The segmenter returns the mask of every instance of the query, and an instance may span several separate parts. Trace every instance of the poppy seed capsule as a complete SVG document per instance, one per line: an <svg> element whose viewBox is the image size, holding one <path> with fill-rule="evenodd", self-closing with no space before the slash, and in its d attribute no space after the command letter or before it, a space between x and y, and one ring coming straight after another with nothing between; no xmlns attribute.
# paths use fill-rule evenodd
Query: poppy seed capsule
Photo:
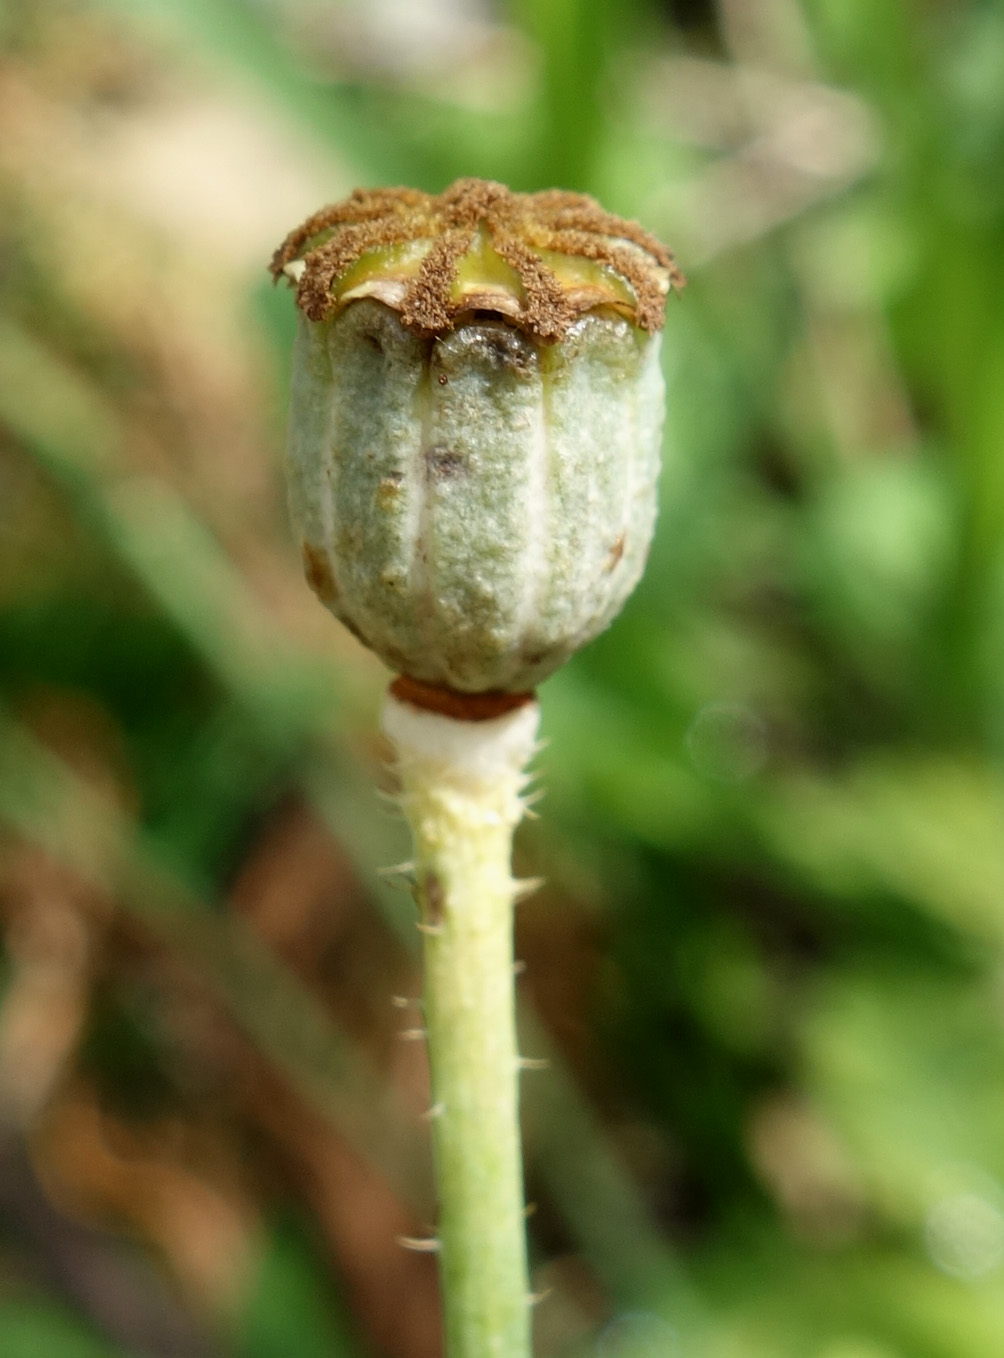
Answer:
<svg viewBox="0 0 1004 1358"><path fill-rule="evenodd" d="M683 282L667 250L636 225L611 216L587 197L556 192L518 196L496 183L462 179L438 198L408 190L363 191L315 215L285 240L271 267L296 282L300 318L293 365L288 466L292 519L301 536L306 577L322 602L393 669L414 680L464 693L530 690L612 621L641 575L654 526L663 411L659 345L666 293Z"/></svg>

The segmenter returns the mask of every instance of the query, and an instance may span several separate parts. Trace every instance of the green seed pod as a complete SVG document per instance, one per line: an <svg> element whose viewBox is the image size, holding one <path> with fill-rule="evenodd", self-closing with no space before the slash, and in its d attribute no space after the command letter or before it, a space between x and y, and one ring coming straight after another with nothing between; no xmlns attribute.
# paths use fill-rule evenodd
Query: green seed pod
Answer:
<svg viewBox="0 0 1004 1358"><path fill-rule="evenodd" d="M288 464L292 518L301 536L307 578L323 603L392 668L413 680L467 694L529 691L614 619L642 572L654 526L664 393L658 354L666 293L683 282L667 250L635 224L611 216L586 197L556 192L517 196L499 184L463 179L437 198L409 190L361 191L307 220L277 251L271 269L296 281L300 323L294 358Z"/></svg>

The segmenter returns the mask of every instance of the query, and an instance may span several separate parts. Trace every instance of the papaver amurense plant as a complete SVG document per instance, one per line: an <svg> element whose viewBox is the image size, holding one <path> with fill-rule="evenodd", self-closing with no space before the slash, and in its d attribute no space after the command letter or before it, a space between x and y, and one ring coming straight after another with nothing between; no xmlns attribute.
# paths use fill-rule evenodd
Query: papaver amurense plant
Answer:
<svg viewBox="0 0 1004 1358"><path fill-rule="evenodd" d="M423 1011L432 1085L431 1117L438 1203L437 1235L448 1358L525 1358L531 1348L518 1104L519 1066L514 1024L512 835L523 815L527 765L535 749L539 712L533 689L613 620L641 575L654 529L664 401L659 350L667 294L683 282L670 253L642 227L607 213L588 196L556 191L523 195L491 182L465 178L436 197L411 189L361 190L315 214L288 236L272 258L272 273L295 283L299 325L293 365L288 458L289 499L308 581L320 600L395 672L382 721L396 752L402 803L414 841L413 877L424 953Z"/></svg>

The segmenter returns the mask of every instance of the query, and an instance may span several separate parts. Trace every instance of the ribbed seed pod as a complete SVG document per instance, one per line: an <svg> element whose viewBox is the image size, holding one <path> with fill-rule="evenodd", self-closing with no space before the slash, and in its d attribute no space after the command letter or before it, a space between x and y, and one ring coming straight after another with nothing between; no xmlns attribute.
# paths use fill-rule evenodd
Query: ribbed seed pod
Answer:
<svg viewBox="0 0 1004 1358"><path fill-rule="evenodd" d="M658 351L665 293L679 278L666 251L637 227L604 214L591 200L564 194L518 195L483 181L461 181L438 199L405 190L360 194L313 217L278 250L272 269L297 279L301 317L293 368L289 455L290 499L308 579L322 601L392 668L412 679L466 693L530 690L612 620L641 575L654 525L663 407Z"/></svg>

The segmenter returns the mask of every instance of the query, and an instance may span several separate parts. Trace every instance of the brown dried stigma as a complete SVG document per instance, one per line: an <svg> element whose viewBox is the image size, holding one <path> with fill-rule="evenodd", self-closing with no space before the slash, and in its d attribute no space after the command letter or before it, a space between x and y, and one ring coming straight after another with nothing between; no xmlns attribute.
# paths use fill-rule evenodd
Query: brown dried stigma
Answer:
<svg viewBox="0 0 1004 1358"><path fill-rule="evenodd" d="M610 306L647 332L662 327L667 293L685 283L671 253L639 224L614 216L588 196L556 190L521 195L492 180L460 179L438 197L410 189L356 190L348 199L320 210L289 235L273 256L270 268L275 279L284 273L298 279L297 304L311 320L323 320L358 295L372 295L398 309L403 324L415 334L426 336L445 332L470 310L494 309L540 342L561 340L577 317L599 306ZM475 246L483 233L499 263L512 271L513 285L489 281L484 293L458 287L458 272L467 253ZM362 286L342 287L347 273L369 255L374 263ZM574 268L562 270L561 261L587 261L600 267L594 279L577 277ZM393 256L393 247L405 247L405 255Z"/></svg>

